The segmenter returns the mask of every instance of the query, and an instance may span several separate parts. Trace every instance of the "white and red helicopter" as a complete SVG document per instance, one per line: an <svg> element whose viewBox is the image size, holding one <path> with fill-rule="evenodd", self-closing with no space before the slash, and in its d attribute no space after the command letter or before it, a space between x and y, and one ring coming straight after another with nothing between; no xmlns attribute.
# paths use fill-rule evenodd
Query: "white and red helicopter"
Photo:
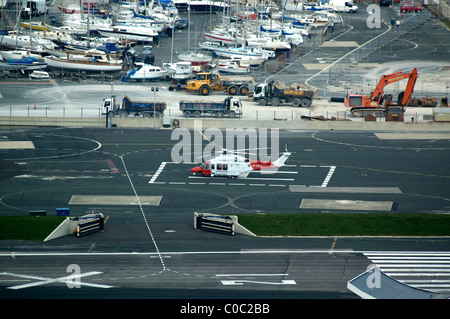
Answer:
<svg viewBox="0 0 450 319"><path fill-rule="evenodd" d="M276 161L267 161L253 160L237 154L242 153L242 150L234 151L223 149L222 154L216 157L206 161L199 166L192 168L191 171L194 175L198 175L210 177L219 176L217 177L243 178L247 177L250 172L265 170L276 172L278 168L282 167L291 154L291 153L286 150Z"/></svg>

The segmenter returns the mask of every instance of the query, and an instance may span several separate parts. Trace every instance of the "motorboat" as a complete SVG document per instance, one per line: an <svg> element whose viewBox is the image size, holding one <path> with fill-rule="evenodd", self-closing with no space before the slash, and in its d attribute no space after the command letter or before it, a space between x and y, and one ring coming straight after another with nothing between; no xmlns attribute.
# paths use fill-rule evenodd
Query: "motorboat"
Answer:
<svg viewBox="0 0 450 319"><path fill-rule="evenodd" d="M48 73L49 72L36 70L29 74L29 77L32 79L49 79L50 77Z"/></svg>
<svg viewBox="0 0 450 319"><path fill-rule="evenodd" d="M38 36L31 37L27 35L16 34L12 33L8 33L7 35L1 35L1 44L11 48L25 48L32 49L32 51L44 52L44 48L56 48L56 45L51 41L47 39L42 38Z"/></svg>
<svg viewBox="0 0 450 319"><path fill-rule="evenodd" d="M239 62L243 64L249 65L251 67L257 67L264 63L267 59L268 58L263 57L259 57L243 55L237 55L235 56L231 56L229 59L230 61Z"/></svg>
<svg viewBox="0 0 450 319"><path fill-rule="evenodd" d="M224 47L221 42L217 41L206 41L202 42L199 42L198 45L201 49L208 51L213 51L216 49Z"/></svg>
<svg viewBox="0 0 450 319"><path fill-rule="evenodd" d="M250 65L241 63L236 61L232 61L220 60L217 65L217 70L222 73L233 74L247 74L251 72L251 70Z"/></svg>
<svg viewBox="0 0 450 319"><path fill-rule="evenodd" d="M194 74L193 66L188 62L180 61L182 62L177 62L173 63L167 62L163 63L163 68L169 73L167 73L170 78L174 80L179 81L190 79Z"/></svg>
<svg viewBox="0 0 450 319"><path fill-rule="evenodd" d="M2 50L1 52L0 50L0 55L4 60L13 59L17 60L20 59L30 57L36 58L38 60L43 60L42 56L38 54L34 54L27 50L12 50L8 51L6 50Z"/></svg>
<svg viewBox="0 0 450 319"><path fill-rule="evenodd" d="M139 81L144 80L155 80L164 79L167 75L168 72L160 67L149 64L142 63L138 62L139 63L135 63L136 68L134 68L128 72L127 77L130 79Z"/></svg>
<svg viewBox="0 0 450 319"><path fill-rule="evenodd" d="M102 18L93 17L95 16L76 14L69 14L65 15L63 20L63 24L67 26L71 26L80 29L88 30L93 31L98 30L98 28L108 28L112 26L112 21L109 17L104 19Z"/></svg>
<svg viewBox="0 0 450 319"><path fill-rule="evenodd" d="M163 66L168 71L168 75L173 79L179 81L179 80L183 80L190 79L193 75L193 68L190 62L180 61L182 62L170 63L164 63Z"/></svg>

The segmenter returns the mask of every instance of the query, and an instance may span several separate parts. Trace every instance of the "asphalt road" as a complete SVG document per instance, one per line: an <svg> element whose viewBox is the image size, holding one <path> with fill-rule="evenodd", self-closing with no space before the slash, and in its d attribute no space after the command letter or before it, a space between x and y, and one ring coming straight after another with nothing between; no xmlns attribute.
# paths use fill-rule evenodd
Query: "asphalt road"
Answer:
<svg viewBox="0 0 450 319"><path fill-rule="evenodd" d="M47 242L0 241L0 298L5 299L101 298L138 299L142 298L159 299L354 299L359 298L347 289L347 281L365 271L370 265L397 260L402 271L395 271L394 278L413 280L415 286L448 294L448 263L450 247L448 238L264 238L239 235L233 237L193 230L193 212L226 214L310 212L320 214L332 212L389 213L448 213L450 197L448 186L450 175L448 163L449 137L444 133L411 135L398 132L393 136L379 132L279 131L279 152L286 146L293 153L283 170L273 175L250 174L248 179L194 178L189 171L193 164L174 162L170 154L177 141L171 139L171 130L62 128L7 128L0 133L0 146L12 141L15 148L0 149L0 215L28 215L30 210L45 210L52 216L58 207L70 207L72 216L101 211L107 218L105 231L80 238L68 236ZM20 110L22 116L46 115L61 116L99 116L101 99L113 93L130 95L134 98L148 97L147 84L140 86L129 83L72 83L68 81L41 82L1 80L2 115ZM444 66L448 61L448 41L435 20L431 20L415 33L369 56L369 61L383 70L390 60L399 67L421 58ZM306 64L332 63L348 52L350 48L320 48L295 63L278 76L287 82L294 73L302 82L317 74L317 69L306 69ZM355 28L341 37L340 41L355 41L360 45L383 30L363 30L365 15L361 13L345 17ZM68 266L76 264L80 270L80 288L69 288L65 277L71 274ZM345 78L331 83L323 92L344 91ZM94 203L70 204L74 198L86 199L88 195L103 199ZM422 272L407 263L416 257L430 269ZM311 79L311 84L323 88L329 72ZM178 97L162 90L161 96L167 98L175 110ZM146 196L162 196L159 205L153 207ZM426 64L420 74L438 74L434 68ZM126 195L131 201L114 204L119 195ZM440 86L434 91L442 93L446 89ZM224 96L217 94L209 98L220 99ZM180 308L167 308L178 314ZM159 56L168 56L166 48ZM376 78L379 68L370 74ZM189 160L194 162L198 159L192 155Z"/></svg>
<svg viewBox="0 0 450 319"><path fill-rule="evenodd" d="M374 263L368 256L370 251L404 252L408 254L449 252L448 238L263 238L240 235L230 236L193 230L193 212L205 212L223 214L274 213L387 212L370 208L374 202L391 202L389 213L446 213L450 198L447 186L450 173L447 161L450 146L447 137L438 134L429 139L409 139L407 134L402 140L389 140L389 135L367 132L313 132L299 131L279 132L279 145L287 145L292 154L284 168L278 174L250 175L248 179L194 178L189 171L193 164L172 162L171 151L178 140L171 140L172 130L30 128L2 130L2 142L32 142L32 149L1 150L0 215L27 215L32 210L45 210L52 216L58 207L70 207L72 217L99 211L107 216L105 231L80 238L67 236L44 243L16 241L1 241L1 264L0 295L4 298L302 298L358 298L346 288L346 282L363 272ZM67 266L77 264L84 275L80 289L69 289L62 278L69 275ZM314 199L329 200L334 205L302 208L302 202ZM74 197L83 198L88 195L103 198L94 203L70 204ZM142 200L115 204L111 203L118 194ZM144 200L147 196L163 196L159 206L152 206ZM366 203L364 209L356 203Z"/></svg>

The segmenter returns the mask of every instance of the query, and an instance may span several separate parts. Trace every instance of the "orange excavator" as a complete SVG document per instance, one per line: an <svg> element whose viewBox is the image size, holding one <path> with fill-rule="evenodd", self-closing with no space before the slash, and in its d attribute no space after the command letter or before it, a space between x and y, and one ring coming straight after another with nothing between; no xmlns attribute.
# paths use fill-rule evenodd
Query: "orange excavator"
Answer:
<svg viewBox="0 0 450 319"><path fill-rule="evenodd" d="M385 116L387 108L394 106L401 107L404 112L404 107L410 102L418 75L417 69L415 68L410 72L398 72L387 75L383 75L377 85L377 86L370 96L365 95L351 94L344 99L344 105L347 107L351 107L351 115L355 117L362 117L368 114L373 114L379 116ZM408 80L405 90L399 94L397 103L393 102L391 98L386 101L383 106L383 100L387 97L383 95L385 86L395 82L403 80L404 79L408 79Z"/></svg>

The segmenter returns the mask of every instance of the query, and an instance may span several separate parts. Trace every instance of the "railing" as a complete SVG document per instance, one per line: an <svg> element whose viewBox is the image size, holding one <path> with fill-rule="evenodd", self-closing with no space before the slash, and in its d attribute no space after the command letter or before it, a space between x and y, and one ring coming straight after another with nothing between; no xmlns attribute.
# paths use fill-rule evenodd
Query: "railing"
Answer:
<svg viewBox="0 0 450 319"><path fill-rule="evenodd" d="M242 116L236 116L236 119L250 120L272 120L277 122L284 121L298 121L302 120L325 121L329 120L346 121L364 121L364 117L351 117L349 108L344 110L340 106L338 110L317 110L306 108L298 108L290 107L288 103L276 110L271 107L257 107L257 103L248 101L249 104L254 103L255 108L249 109L244 107ZM55 117L64 118L105 118L104 112L101 108L75 107L50 107L46 106L18 107L8 107L0 108L0 117L40 117L51 118ZM422 109L418 111L413 107L408 107L405 116L404 122L423 122L432 121L432 108ZM183 119L185 118L181 111L177 109L167 109L164 115L172 119ZM216 119L215 115L203 114L198 119ZM376 121L385 121L384 117L378 117ZM150 118L144 120L151 121L154 119ZM228 117L222 118L226 121ZM134 118L131 115L127 118ZM313 107L315 103L313 100Z"/></svg>

